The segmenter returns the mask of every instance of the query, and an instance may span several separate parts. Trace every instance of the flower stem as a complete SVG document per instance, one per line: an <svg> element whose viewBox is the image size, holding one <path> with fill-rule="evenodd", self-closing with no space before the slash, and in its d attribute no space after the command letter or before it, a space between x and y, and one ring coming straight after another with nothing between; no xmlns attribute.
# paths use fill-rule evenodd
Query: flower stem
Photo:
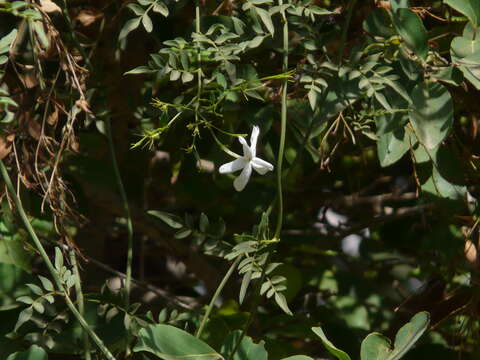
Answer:
<svg viewBox="0 0 480 360"><path fill-rule="evenodd" d="M200 338L216 301L220 295L223 289L231 276L237 267L241 259L240 255L232 264L220 283L215 292L211 300L203 317L200 325L195 335L198 338Z"/></svg>
<svg viewBox="0 0 480 360"><path fill-rule="evenodd" d="M133 246L133 225L128 201L116 158L111 127L110 118L105 119L106 135L108 140L115 176L120 194L123 204L127 222L128 242L126 271L125 286L125 309L128 309L130 300L130 296L132 279Z"/></svg>
<svg viewBox="0 0 480 360"><path fill-rule="evenodd" d="M282 170L284 154L287 114L287 91L288 77L283 78L282 91L281 118L281 131L279 149L277 161L277 195L276 199L278 211L277 221L273 240L279 241L283 223L283 202L282 179ZM262 270L261 276L258 280L257 285L254 292L255 296L252 302L250 313L246 323L236 344L227 360L232 360L248 330L256 313L260 299L261 284L263 283L266 275L266 266ZM284 74L288 71L288 24L286 15L283 9L281 13L283 24L283 63L282 70ZM268 264L271 252L271 249L267 254L265 264ZM278 3L281 9L284 3L283 0L279 0ZM268 214L271 211L272 207L267 210Z"/></svg>
<svg viewBox="0 0 480 360"><path fill-rule="evenodd" d="M284 78L282 86L281 121L281 129L279 149L277 161L277 187L278 209L278 214L274 237L277 241L279 239L283 223L283 207L282 174L282 170L284 154L287 113L287 101L288 79ZM283 23L283 61L282 72L286 73L288 70L288 23L284 9L281 12ZM280 7L282 8L283 4L283 0L278 1Z"/></svg>
<svg viewBox="0 0 480 360"><path fill-rule="evenodd" d="M59 290L63 293L67 306L82 327L88 334L108 360L115 360L115 358L104 344L103 342L98 336L90 327L84 318L76 308L69 296L67 291L43 246L29 221L25 211L12 183L6 168L2 160L0 160L0 172L10 194L14 201L21 219L26 229L33 241L40 255L45 263Z"/></svg>

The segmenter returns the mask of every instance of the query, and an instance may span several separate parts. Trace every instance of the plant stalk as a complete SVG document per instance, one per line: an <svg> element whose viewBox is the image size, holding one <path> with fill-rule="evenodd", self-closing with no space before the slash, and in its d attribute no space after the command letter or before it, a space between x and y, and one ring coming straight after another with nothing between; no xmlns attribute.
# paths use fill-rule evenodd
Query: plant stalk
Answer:
<svg viewBox="0 0 480 360"><path fill-rule="evenodd" d="M277 187L278 209L278 214L274 238L275 240L279 240L283 224L283 209L284 205L283 201L282 180L282 170L284 154L287 114L287 102L288 80L289 79L285 78L282 85L281 114L281 131L279 149L277 161ZM288 23L284 9L281 13L283 24L283 59L282 72L284 73L288 72L288 52L289 48L288 33ZM279 0L278 3L281 8L284 4L283 0Z"/></svg>
<svg viewBox="0 0 480 360"><path fill-rule="evenodd" d="M125 288L125 309L128 309L130 301L130 297L132 278L133 249L133 225L129 205L121 175L115 153L115 149L111 127L110 119L106 117L105 121L106 129L106 133L108 140L115 176L120 194L123 204L127 222L128 242L126 271Z"/></svg>
<svg viewBox="0 0 480 360"><path fill-rule="evenodd" d="M16 206L21 219L25 227L47 267L59 290L63 293L67 306L82 327L88 334L108 360L116 360L115 358L104 344L103 342L98 336L90 327L84 318L77 309L68 294L67 290L64 286L56 270L38 237L29 221L25 211L18 196L17 195L6 168L2 160L0 160L0 173Z"/></svg>
<svg viewBox="0 0 480 360"><path fill-rule="evenodd" d="M69 254L70 262L72 266L73 270L73 274L75 278L75 284L76 300L79 313L84 316L85 311L83 290L82 290L80 274L75 251L73 248L69 248ZM83 332L83 337L85 356L85 360L91 360L91 350L90 339L86 331Z"/></svg>
<svg viewBox="0 0 480 360"><path fill-rule="evenodd" d="M277 161L277 202L278 214L274 237L273 240L279 241L283 223L283 206L282 173L286 132L287 110L287 102L288 78L284 78L282 86L281 121L281 131L279 149ZM266 276L265 267L264 267L260 278L254 291L255 295L253 300L249 317L235 346L232 352L227 359L232 360L249 328L256 313L260 299L260 294L261 286ZM281 13L283 24L283 59L282 72L284 73L288 72L288 22L284 9ZM272 251L268 251L265 264L268 264L268 260ZM281 8L284 3L283 0L279 0L278 4ZM272 211L270 207L268 211Z"/></svg>
<svg viewBox="0 0 480 360"><path fill-rule="evenodd" d="M220 295L229 279L237 267L241 259L240 255L232 264L220 283L215 292L211 300L203 317L200 325L195 335L198 338L200 338L216 301Z"/></svg>
<svg viewBox="0 0 480 360"><path fill-rule="evenodd" d="M197 61L198 65L197 74L197 101L195 109L195 120L197 124L199 115L202 89L202 79L201 58L200 45L201 44L197 43ZM195 19L196 17L195 25L196 33L200 35L201 29L201 21L200 4L200 0L196 0L195 11Z"/></svg>

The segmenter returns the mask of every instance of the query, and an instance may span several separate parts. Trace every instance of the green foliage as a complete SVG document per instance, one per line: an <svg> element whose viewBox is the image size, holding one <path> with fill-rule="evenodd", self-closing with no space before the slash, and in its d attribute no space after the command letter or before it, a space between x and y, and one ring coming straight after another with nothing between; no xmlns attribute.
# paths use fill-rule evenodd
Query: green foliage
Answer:
<svg viewBox="0 0 480 360"><path fill-rule="evenodd" d="M138 0L124 3L99 0L85 4L63 1L0 1L0 166L1 170L0 273L0 358L33 360L51 358L130 360L147 359L309 360L331 356L343 360L358 352L362 360L409 358L474 359L479 350L478 294L475 289L479 262L479 177L480 2L472 0L421 1L259 0L234 1ZM240 193L232 189L233 176L218 171L232 157L246 159L239 170L250 182ZM255 159L274 164L269 173ZM393 344L385 335L399 328Z"/></svg>
<svg viewBox="0 0 480 360"><path fill-rule="evenodd" d="M429 313L423 312L414 316L411 321L402 327L398 332L392 349L390 340L382 335L377 333L373 333L367 336L362 343L361 352L361 360L396 360L402 358L403 356L414 344L427 329L429 324Z"/></svg>
<svg viewBox="0 0 480 360"><path fill-rule="evenodd" d="M24 352L17 352L8 356L7 360L47 360L48 356L46 352L41 348L35 345L32 345L29 350L28 350Z"/></svg>
<svg viewBox="0 0 480 360"><path fill-rule="evenodd" d="M410 116L410 120L414 129L416 135L420 143L428 149L432 149L436 147L445 139L453 124L453 105L451 97L447 89L439 83L426 82L417 85L412 92L412 111Z"/></svg>
<svg viewBox="0 0 480 360"><path fill-rule="evenodd" d="M223 359L221 355L217 353L209 346L183 330L167 325L151 325L139 331L139 343L133 350L137 352L143 351L151 353L161 359L168 360L175 360L183 358L202 359L214 360L219 359Z"/></svg>
<svg viewBox="0 0 480 360"><path fill-rule="evenodd" d="M341 350L336 347L329 341L321 327L314 327L316 328L312 328L312 330L320 339L328 351L330 353L340 360L351 360L351 359L348 354Z"/></svg>

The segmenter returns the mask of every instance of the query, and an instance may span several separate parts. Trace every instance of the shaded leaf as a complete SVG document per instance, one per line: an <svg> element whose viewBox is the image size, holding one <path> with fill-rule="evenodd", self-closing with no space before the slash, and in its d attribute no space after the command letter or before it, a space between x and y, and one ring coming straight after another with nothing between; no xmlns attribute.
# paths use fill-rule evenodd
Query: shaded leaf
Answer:
<svg viewBox="0 0 480 360"><path fill-rule="evenodd" d="M267 360L268 356L263 341L257 344L255 344L251 338L247 336L244 336L241 341L233 357L231 357L231 360ZM234 350L241 336L241 331L239 330L229 334L225 340L220 352L222 353L225 358L229 358Z"/></svg>
<svg viewBox="0 0 480 360"><path fill-rule="evenodd" d="M410 112L410 120L413 126L416 135L421 143L430 149L434 148L445 139L453 124L453 103L449 92L444 86L437 82L431 82L427 81L423 83L417 84L412 93L412 112Z"/></svg>
<svg viewBox="0 0 480 360"><path fill-rule="evenodd" d="M142 16L142 23L146 31L150 33L151 32L153 31L153 24L151 18L147 15L146 14Z"/></svg>
<svg viewBox="0 0 480 360"><path fill-rule="evenodd" d="M360 355L361 360L386 360L391 352L391 343L389 339L381 334L377 333L371 333L362 341Z"/></svg>
<svg viewBox="0 0 480 360"><path fill-rule="evenodd" d="M272 36L273 38L274 34L274 28L272 20L270 15L268 11L264 9L256 7L255 10L260 17L263 23Z"/></svg>
<svg viewBox="0 0 480 360"><path fill-rule="evenodd" d="M147 213L161 220L166 224L172 228L176 229L180 229L183 227L183 223L181 218L173 214L168 213L166 212L155 210L148 210Z"/></svg>
<svg viewBox="0 0 480 360"><path fill-rule="evenodd" d="M393 13L393 22L399 34L403 39L408 47L418 56L424 60L426 60L428 53L428 38L426 30L420 17L413 11L407 8L400 8Z"/></svg>
<svg viewBox="0 0 480 360"><path fill-rule="evenodd" d="M48 356L47 354L43 349L36 345L32 345L27 351L21 352L17 352L8 356L7 360L48 360Z"/></svg>
<svg viewBox="0 0 480 360"><path fill-rule="evenodd" d="M125 23L120 32L119 36L119 40L121 40L127 36L131 31L135 30L139 26L142 19L142 17L138 17L138 18L131 19Z"/></svg>
<svg viewBox="0 0 480 360"><path fill-rule="evenodd" d="M323 344L326 348L329 353L333 355L339 360L351 360L351 359L348 354L334 346L328 339L325 334L321 327L313 327L312 330L321 340Z"/></svg>
<svg viewBox="0 0 480 360"><path fill-rule="evenodd" d="M165 360L178 360L182 359L201 360L213 360L222 359L224 358L208 345L185 331L169 325L149 325L148 327L141 329L138 336L139 342L132 351L136 352L145 351Z"/></svg>
<svg viewBox="0 0 480 360"><path fill-rule="evenodd" d="M454 9L463 14L470 20L474 27L478 27L480 24L480 1L476 0L445 0L444 3L450 6Z"/></svg>

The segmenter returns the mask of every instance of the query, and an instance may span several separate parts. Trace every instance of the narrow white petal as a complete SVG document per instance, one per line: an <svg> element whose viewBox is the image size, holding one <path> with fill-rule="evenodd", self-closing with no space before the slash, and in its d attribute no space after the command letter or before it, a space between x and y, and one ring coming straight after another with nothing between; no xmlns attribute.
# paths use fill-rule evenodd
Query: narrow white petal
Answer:
<svg viewBox="0 0 480 360"><path fill-rule="evenodd" d="M244 158L243 157L222 165L219 169L219 173L224 174L231 173L237 171L241 169L245 166L246 162Z"/></svg>
<svg viewBox="0 0 480 360"><path fill-rule="evenodd" d="M251 158L250 159L254 157L250 148L247 143L247 141L242 137L238 137L239 141L242 145L243 147L243 151L244 157L249 158Z"/></svg>
<svg viewBox="0 0 480 360"><path fill-rule="evenodd" d="M233 184L235 189L238 191L242 191L245 187L248 182L252 172L252 167L250 163L251 162L247 162L240 175L235 179Z"/></svg>
<svg viewBox="0 0 480 360"><path fill-rule="evenodd" d="M254 126L252 130L252 133L250 139L250 148L252 153L252 157L255 157L256 155L256 147L259 134L260 131L258 126Z"/></svg>
<svg viewBox="0 0 480 360"><path fill-rule="evenodd" d="M254 170L261 175L265 175L268 171L272 171L274 168L274 166L268 162L257 157L256 157L252 159L251 164Z"/></svg>

